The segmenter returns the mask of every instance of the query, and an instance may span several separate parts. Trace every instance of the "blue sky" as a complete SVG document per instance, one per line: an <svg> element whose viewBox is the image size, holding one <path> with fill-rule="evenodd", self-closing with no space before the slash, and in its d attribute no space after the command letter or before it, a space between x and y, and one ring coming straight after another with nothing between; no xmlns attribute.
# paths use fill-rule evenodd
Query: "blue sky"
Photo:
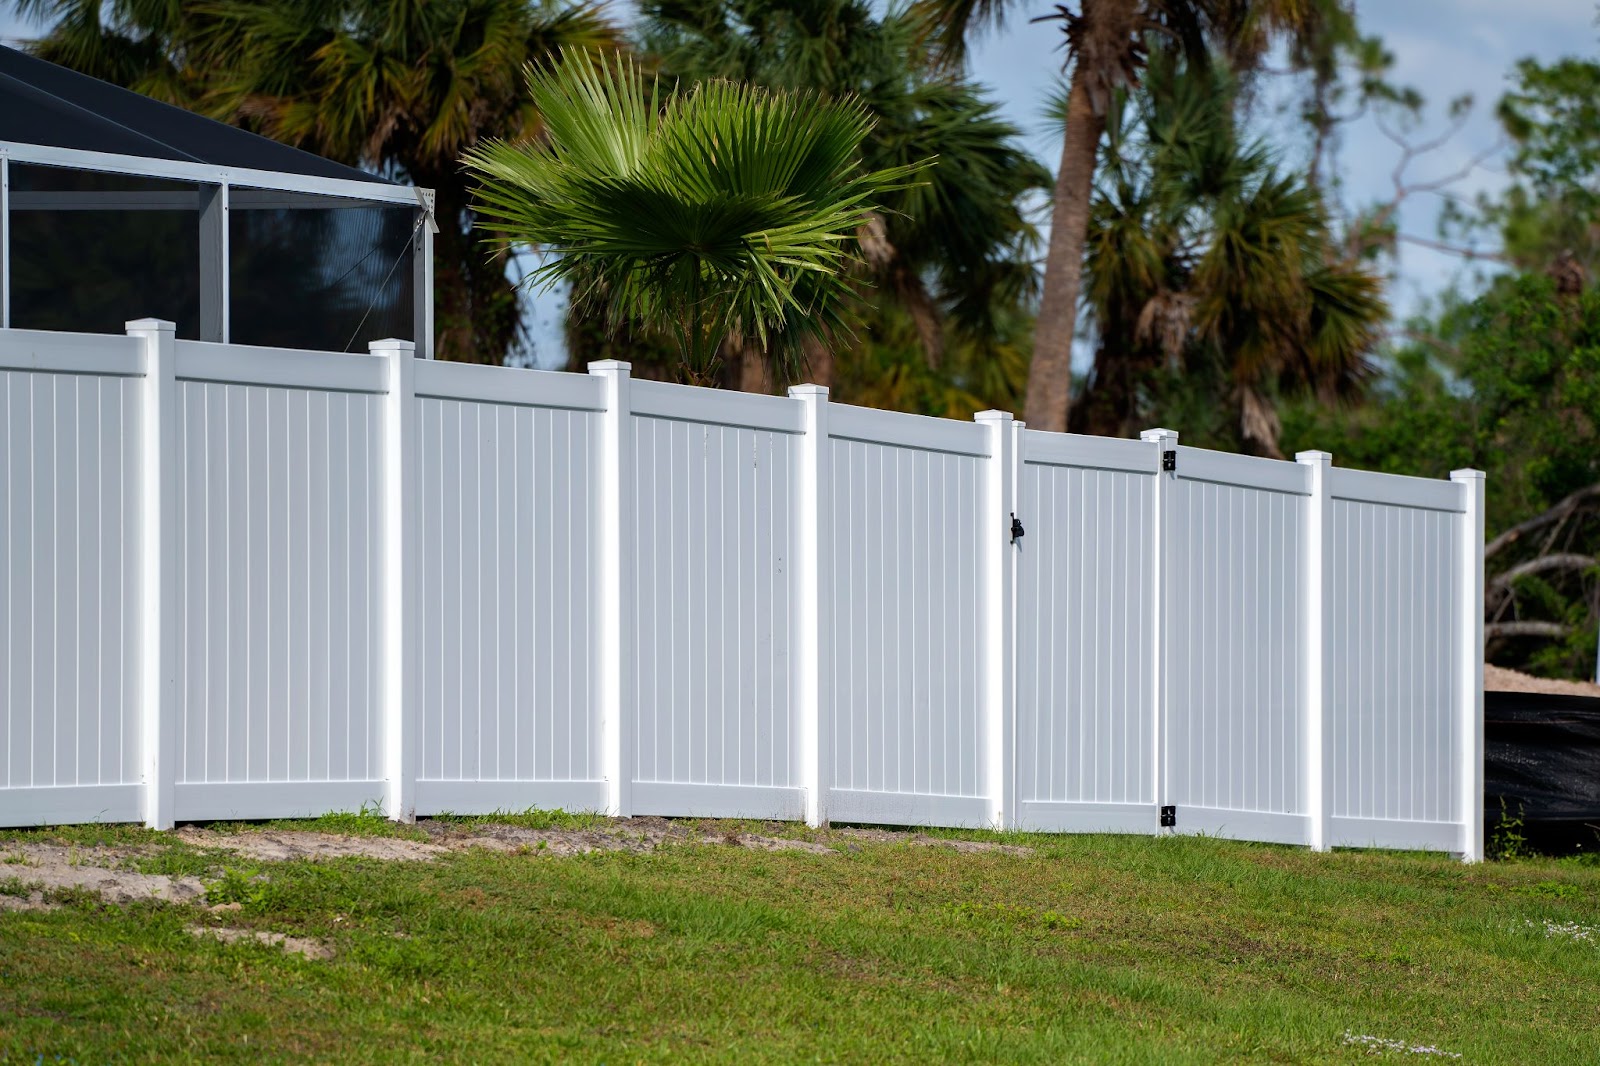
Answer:
<svg viewBox="0 0 1600 1066"><path fill-rule="evenodd" d="M1406 174L1411 182L1456 173L1499 140L1492 112L1514 61L1528 55L1547 61L1566 55L1600 55L1600 36L1594 0L1400 0L1357 2L1363 32L1380 34L1396 57L1394 80L1418 88L1430 101L1428 116L1414 134L1419 141L1447 129L1444 108L1452 98L1470 92L1478 100L1475 113L1463 128L1437 151L1417 160ZM1058 160L1059 143L1049 132L1039 110L1060 70L1059 31L1051 25L1031 25L1028 19L1052 11L1051 0L1024 0L1004 29L981 38L974 49L973 74L992 89L1013 122L1026 131L1030 148L1052 168ZM1341 155L1346 203L1360 206L1392 197L1392 172L1402 153L1369 119L1347 129ZM1413 312L1457 278L1469 280L1474 267L1449 254L1413 246L1402 246L1390 298L1398 316ZM535 339L543 363L560 362L559 301L545 296L535 309ZM1423 194L1407 199L1400 213L1401 231L1433 238L1442 201L1440 194ZM1493 190L1505 181L1503 161L1497 153L1450 187L1447 194L1465 196ZM1275 99L1286 93L1268 77L1259 120L1286 129L1287 121L1272 114ZM34 32L9 14L0 15L0 38L14 38Z"/></svg>
<svg viewBox="0 0 1600 1066"><path fill-rule="evenodd" d="M1357 13L1363 32L1382 36L1395 57L1394 81L1417 88L1430 101L1427 116L1413 134L1418 143L1450 128L1444 112L1451 99L1470 92L1478 103L1466 125L1443 146L1409 166L1405 180L1413 183L1456 173L1500 140L1492 113L1514 61L1528 55L1547 61L1566 55L1600 55L1600 37L1594 0L1397 0L1358 2ZM1014 122L1028 131L1033 152L1054 168L1058 160L1059 142L1048 134L1037 103L1051 88L1060 66L1059 32L1047 25L1029 25L1028 18L1049 13L1055 5L1047 0L1026 0L1003 30L979 42L973 60L974 75L993 89ZM1369 120L1352 125L1345 134L1341 160L1346 204L1358 206L1393 198L1392 173L1403 152ZM1473 270L1453 255L1413 246L1402 246L1390 300L1402 318L1449 284L1458 273ZM1408 197L1400 211L1401 232L1434 238L1442 198L1438 193ZM1502 154L1497 153L1448 190L1450 194L1468 197L1505 183ZM1269 77L1261 95L1282 97L1287 87Z"/></svg>

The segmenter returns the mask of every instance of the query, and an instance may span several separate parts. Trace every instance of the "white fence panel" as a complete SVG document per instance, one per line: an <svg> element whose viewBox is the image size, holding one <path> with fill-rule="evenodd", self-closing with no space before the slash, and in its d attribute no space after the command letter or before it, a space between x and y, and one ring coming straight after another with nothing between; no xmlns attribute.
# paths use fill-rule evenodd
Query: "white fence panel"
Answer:
<svg viewBox="0 0 1600 1066"><path fill-rule="evenodd" d="M372 389L381 379L379 361L368 355L320 355L319 361L286 360L275 350L179 342L176 425L177 665L174 810L177 818L289 816L344 806L380 805L385 777L379 758L381 711L378 696L380 395L321 387L328 379Z"/></svg>
<svg viewBox="0 0 1600 1066"><path fill-rule="evenodd" d="M823 389L778 399L631 381L626 364L598 364L589 377L415 361L406 342L379 342L369 356L174 342L172 324L142 319L125 338L0 330L0 823L277 817L381 804L393 816L551 807L636 813L1151 832L1171 807L1176 829L1295 843L1439 848L1481 858L1482 474L1460 470L1446 483L1334 469L1323 452L1287 464L1180 447L1165 429L1135 442L1028 432L1001 411L964 423L829 404Z"/></svg>
<svg viewBox="0 0 1600 1066"><path fill-rule="evenodd" d="M1390 478L1336 469L1328 472L1332 511L1328 544L1329 630L1328 712L1332 721L1330 844L1458 848L1462 830L1459 775L1461 643L1452 624L1462 610L1459 554L1462 489L1453 483Z"/></svg>
<svg viewBox="0 0 1600 1066"><path fill-rule="evenodd" d="M633 383L634 661L633 812L738 817L798 818L803 806L797 763L799 750L791 661L794 606L795 477L797 400L738 396L746 426L715 421L735 415L716 396L682 386L644 381Z"/></svg>
<svg viewBox="0 0 1600 1066"><path fill-rule="evenodd" d="M977 825L987 822L982 661L979 625L986 589L979 554L987 434L981 426L830 405L831 463L828 472L832 520L825 550L831 632L823 634L831 682L822 712L830 716L831 782L826 811L837 821L888 821L906 824Z"/></svg>
<svg viewBox="0 0 1600 1066"><path fill-rule="evenodd" d="M1221 835L1303 844L1311 841L1305 774L1304 682L1302 666L1305 524L1310 474L1298 464L1179 448L1165 503L1164 677L1166 773L1165 803L1176 806L1177 831L1202 831Z"/></svg>
<svg viewBox="0 0 1600 1066"><path fill-rule="evenodd" d="M0 824L138 820L142 809L137 639L140 398L141 347L133 339L0 331Z"/></svg>
<svg viewBox="0 0 1600 1066"><path fill-rule="evenodd" d="M594 606L598 560L593 536L598 413L567 404L599 404L598 387L585 379L572 396L553 387L574 384L570 376L492 368L431 364L417 380L419 559L416 772L416 812L483 813L536 807L584 810L604 807L598 714L595 707ZM561 407L496 401L506 397L532 401L546 383Z"/></svg>
<svg viewBox="0 0 1600 1066"><path fill-rule="evenodd" d="M1142 441L1114 441L1024 430L1018 508L1026 527L1019 544L1017 608L1017 766L1022 826L1039 829L1155 832L1158 826L1156 759L1157 698L1155 664L1158 608L1156 502L1159 445Z"/></svg>

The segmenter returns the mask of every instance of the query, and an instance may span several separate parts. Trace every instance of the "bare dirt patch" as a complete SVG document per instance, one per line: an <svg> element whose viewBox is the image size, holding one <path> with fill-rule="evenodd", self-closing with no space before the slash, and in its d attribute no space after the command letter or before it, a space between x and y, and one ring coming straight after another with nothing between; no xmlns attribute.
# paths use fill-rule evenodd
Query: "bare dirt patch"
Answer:
<svg viewBox="0 0 1600 1066"><path fill-rule="evenodd" d="M705 832L695 823L650 817L614 821L585 829L534 829L508 824L482 823L462 828L448 823L419 823L439 846L448 850L477 847L506 852L525 852L555 857L602 852L646 853L664 847L700 844L719 844L771 851L797 851L815 854L835 854L834 849L812 841L732 830L723 833Z"/></svg>
<svg viewBox="0 0 1600 1066"><path fill-rule="evenodd" d="M631 822L620 822L590 829L532 829L520 826L494 823L480 824L463 829L449 826L426 827L442 850L458 850L476 847L505 852L526 852L557 857L603 852L647 853L669 844L690 842L693 838L687 829L660 819L638 819Z"/></svg>
<svg viewBox="0 0 1600 1066"><path fill-rule="evenodd" d="M976 841L927 836L919 833L910 834L891 830L860 828L848 828L835 831L840 836L871 843L888 844L901 844L922 847L942 848L965 854L996 853L1017 856L1030 856L1036 853L1034 849L1026 846L987 841Z"/></svg>
<svg viewBox="0 0 1600 1066"><path fill-rule="evenodd" d="M117 867L139 849L127 848L80 848L63 845L29 843L7 847L11 858L21 857L22 862L8 864L4 869L20 879L47 892L64 889L81 889L96 893L107 903L124 904L150 898L179 903L196 900L204 895L205 884L196 877L147 874Z"/></svg>
<svg viewBox="0 0 1600 1066"><path fill-rule="evenodd" d="M319 832L299 831L272 831L225 833L194 827L183 827L177 834L180 839L193 846L226 850L245 857L262 861L312 860L357 857L394 861L427 861L449 852L449 848L433 843L389 837L346 836Z"/></svg>
<svg viewBox="0 0 1600 1066"><path fill-rule="evenodd" d="M1485 663L1484 672L1484 687L1486 691L1500 691L1600 697L1600 684L1587 682L1542 678Z"/></svg>
<svg viewBox="0 0 1600 1066"><path fill-rule="evenodd" d="M279 947L287 953L299 954L309 959L323 961L335 957L333 949L320 940L292 936L278 932L222 927L189 926L187 932L197 937L210 937L229 943L248 941Z"/></svg>
<svg viewBox="0 0 1600 1066"><path fill-rule="evenodd" d="M777 851L796 851L819 855L837 855L837 850L822 843L795 838L774 837L752 834L738 834L732 842L739 846L756 850Z"/></svg>

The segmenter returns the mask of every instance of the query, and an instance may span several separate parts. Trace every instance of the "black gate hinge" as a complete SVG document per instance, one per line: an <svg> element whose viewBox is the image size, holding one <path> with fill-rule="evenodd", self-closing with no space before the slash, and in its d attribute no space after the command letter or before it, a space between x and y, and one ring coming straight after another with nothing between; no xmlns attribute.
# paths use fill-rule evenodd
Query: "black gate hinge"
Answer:
<svg viewBox="0 0 1600 1066"><path fill-rule="evenodd" d="M1176 472L1176 463L1177 455L1175 450L1170 451L1164 451L1162 455L1161 470Z"/></svg>
<svg viewBox="0 0 1600 1066"><path fill-rule="evenodd" d="M1011 513L1010 536L1011 538L1010 543L1014 545L1021 538L1026 534L1022 524L1014 512Z"/></svg>
<svg viewBox="0 0 1600 1066"><path fill-rule="evenodd" d="M1165 805L1160 808L1160 814L1159 825L1162 827L1176 827L1176 805Z"/></svg>

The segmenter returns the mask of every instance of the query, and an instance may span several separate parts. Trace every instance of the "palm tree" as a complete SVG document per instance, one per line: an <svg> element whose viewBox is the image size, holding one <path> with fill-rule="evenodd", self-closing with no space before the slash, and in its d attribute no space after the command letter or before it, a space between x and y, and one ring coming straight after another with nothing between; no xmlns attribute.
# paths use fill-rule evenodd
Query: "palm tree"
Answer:
<svg viewBox="0 0 1600 1066"><path fill-rule="evenodd" d="M1027 290L1034 272L1028 260L1038 236L1022 205L1029 193L1049 187L1049 173L1017 145L1018 131L999 117L998 110L975 83L942 70L911 19L896 10L880 16L863 0L649 0L641 6L640 51L656 60L664 73L689 82L726 77L779 90L858 98L874 122L862 148L862 165L870 170L907 166L923 159L938 159L915 183L883 194L877 211L857 235L862 248L863 288L872 290L869 334L878 332L878 309L890 302L908 317L928 365L938 367L950 332L955 343L980 348L993 333L996 309ZM743 387L763 385L762 367L752 364Z"/></svg>
<svg viewBox="0 0 1600 1066"><path fill-rule="evenodd" d="M471 182L456 162L460 155L488 138L520 138L535 135L542 119L525 92L522 67L546 63L561 49L610 50L620 45L620 32L592 4L547 0L225 0L203 6L144 0L20 0L18 9L54 24L32 50L44 58L352 165L407 179L436 193L435 296L436 352L442 358L501 363L520 339L520 310L502 258L487 259L472 231Z"/></svg>
<svg viewBox="0 0 1600 1066"><path fill-rule="evenodd" d="M1252 70L1273 38L1286 35L1296 40L1316 34L1328 21L1328 12L1343 9L1349 0L1080 0L1075 10L1062 4L1054 17L1062 23L1070 72L1062 153L1054 188L1050 236L1024 411L1030 427L1064 431L1070 402L1072 346L1082 288L1084 255L1096 169L1109 110L1118 91L1136 85L1150 48L1181 54L1195 64L1208 63L1214 46L1233 68L1243 71ZM961 60L968 32L1001 21L1009 4L1004 0L917 0L917 9L952 61Z"/></svg>
<svg viewBox="0 0 1600 1066"><path fill-rule="evenodd" d="M713 380L724 342L751 340L793 369L806 337L846 330L853 234L873 212L878 197L905 184L917 166L865 172L858 159L872 123L858 101L822 99L808 92L781 93L727 81L704 81L683 92L666 91L627 59L598 59L575 51L551 68L528 70L530 95L544 120L544 137L527 143L488 142L466 154L467 168L482 179L476 208L500 238L549 250L547 261L529 277L530 283L570 282L576 301L602 300L615 324L667 331L678 349L681 376L698 384Z"/></svg>
<svg viewBox="0 0 1600 1066"><path fill-rule="evenodd" d="M1326 399L1355 392L1371 374L1366 356L1376 342L1385 313L1380 278L1361 263L1345 260L1343 246L1329 230L1319 191L1306 179L1282 175L1261 143L1241 143L1235 123L1235 81L1217 64L1201 68L1161 58L1152 62L1139 94L1120 93L1109 110L1107 153L1087 229L1086 305L1097 326L1098 346L1085 395L1073 411L1076 430L1118 434L1133 432L1153 416L1148 386L1163 365L1178 365L1220 390L1219 399L1234 411L1235 441L1252 451L1277 457L1280 429L1273 399L1284 392L1309 389Z"/></svg>

